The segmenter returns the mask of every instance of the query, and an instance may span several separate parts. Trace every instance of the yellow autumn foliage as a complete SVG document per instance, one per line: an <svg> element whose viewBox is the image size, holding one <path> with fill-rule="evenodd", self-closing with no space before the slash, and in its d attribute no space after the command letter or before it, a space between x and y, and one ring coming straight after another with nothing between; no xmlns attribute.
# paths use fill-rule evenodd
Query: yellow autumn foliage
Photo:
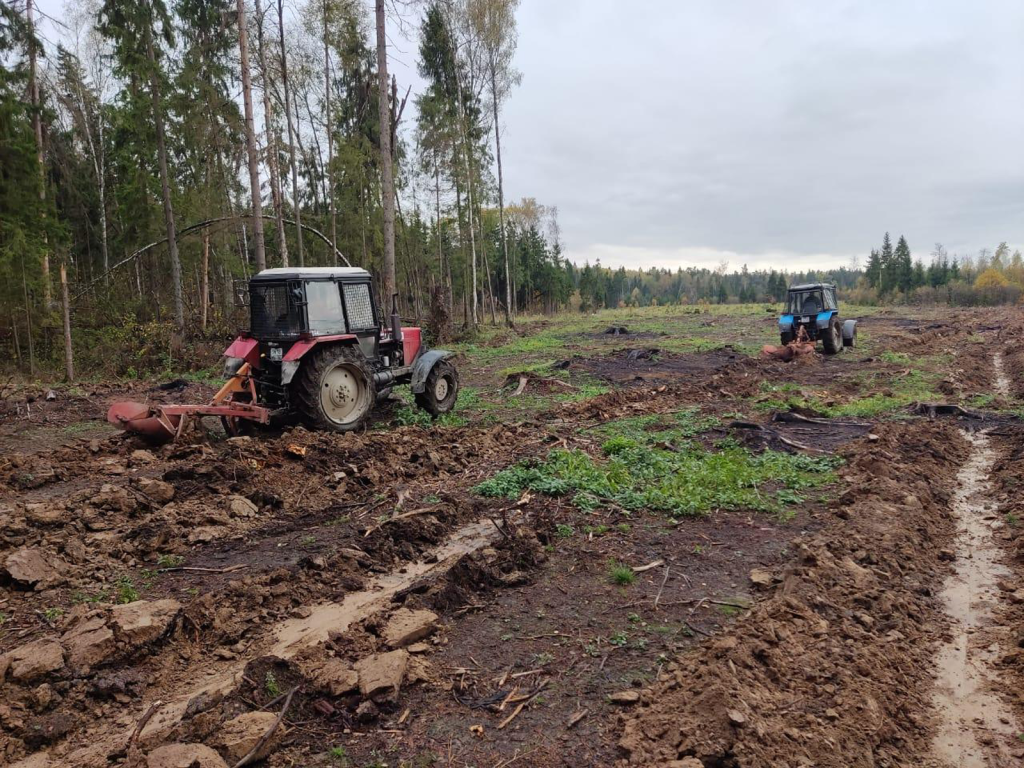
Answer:
<svg viewBox="0 0 1024 768"><path fill-rule="evenodd" d="M979 289L992 288L1000 288L1008 285L1009 281L1005 275L996 268L990 267L977 277L974 283L974 287Z"/></svg>

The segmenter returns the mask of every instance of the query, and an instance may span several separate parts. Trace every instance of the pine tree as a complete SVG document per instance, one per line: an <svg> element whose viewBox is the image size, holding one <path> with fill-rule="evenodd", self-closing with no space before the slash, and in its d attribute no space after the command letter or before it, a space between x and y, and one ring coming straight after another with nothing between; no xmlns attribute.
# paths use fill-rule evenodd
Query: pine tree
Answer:
<svg viewBox="0 0 1024 768"><path fill-rule="evenodd" d="M150 102L150 118L155 130L156 151L161 188L168 251L170 258L175 324L179 334L183 333L185 328L182 268L179 256L165 125L166 121L164 91L167 86L167 74L163 64L162 43L169 48L174 44L172 21L163 0L104 0L100 13L100 31L111 41L114 51L115 73L128 78L137 78L148 85Z"/></svg>
<svg viewBox="0 0 1024 768"><path fill-rule="evenodd" d="M871 288L878 288L881 277L881 258L878 250L872 249L870 254L865 272L865 276L867 280L868 284Z"/></svg>
<svg viewBox="0 0 1024 768"><path fill-rule="evenodd" d="M901 234L893 255L893 274L895 282L894 287L903 293L909 292L912 288L914 269L910 249L905 239Z"/></svg>
<svg viewBox="0 0 1024 768"><path fill-rule="evenodd" d="M885 294L886 292L895 289L896 277L894 270L893 255L893 250L889 233L887 231L884 236L882 246L879 255L879 276L878 289L880 294Z"/></svg>

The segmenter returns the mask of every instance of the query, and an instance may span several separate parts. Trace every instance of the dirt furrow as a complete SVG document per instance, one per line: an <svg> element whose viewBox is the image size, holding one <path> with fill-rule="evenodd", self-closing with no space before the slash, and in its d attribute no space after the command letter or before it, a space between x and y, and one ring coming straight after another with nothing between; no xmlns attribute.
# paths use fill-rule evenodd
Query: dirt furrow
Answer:
<svg viewBox="0 0 1024 768"><path fill-rule="evenodd" d="M486 521L470 524L454 532L448 540L419 561L405 565L396 571L374 578L365 589L348 594L342 602L316 605L308 616L288 620L272 628L243 657L221 665L212 665L206 657L177 675L177 684L164 689L161 699L144 702L138 712L157 707L137 739L142 744L160 743L185 717L190 706L203 699L210 700L226 695L239 685L247 663L260 656L269 654L285 661L327 639L330 632L341 632L385 607L395 595L423 579L440 577L463 556L492 542L499 534L493 523ZM66 758L72 766L105 765L109 756L123 752L135 726L135 714L89 729L87 745L71 752Z"/></svg>
<svg viewBox="0 0 1024 768"><path fill-rule="evenodd" d="M936 657L936 691L934 703L939 719L934 748L937 757L946 765L967 768L1016 764L1009 752L1019 730L1010 711L993 691L998 646L993 637L993 608L1000 600L999 581L1010 573L1000 562L1000 552L992 536L992 522L995 517L989 477L996 456L988 435L964 433L963 437L973 446L970 457L960 470L953 508L959 530L955 544L956 572L947 581L941 594L942 602L951 622L949 637L941 646Z"/></svg>

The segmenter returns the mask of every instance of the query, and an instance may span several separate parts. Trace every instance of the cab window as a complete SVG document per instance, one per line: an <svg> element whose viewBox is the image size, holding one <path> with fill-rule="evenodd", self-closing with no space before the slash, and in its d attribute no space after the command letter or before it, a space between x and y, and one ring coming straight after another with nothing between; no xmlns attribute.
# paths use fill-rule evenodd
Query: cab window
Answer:
<svg viewBox="0 0 1024 768"><path fill-rule="evenodd" d="M809 292L796 293L791 295L789 309L790 313L803 315L816 314L822 310L823 304L821 291L813 291Z"/></svg>
<svg viewBox="0 0 1024 768"><path fill-rule="evenodd" d="M338 284L332 281L311 281L306 283L306 296L308 324L310 333L314 335L325 335L341 333L345 333L345 324Z"/></svg>

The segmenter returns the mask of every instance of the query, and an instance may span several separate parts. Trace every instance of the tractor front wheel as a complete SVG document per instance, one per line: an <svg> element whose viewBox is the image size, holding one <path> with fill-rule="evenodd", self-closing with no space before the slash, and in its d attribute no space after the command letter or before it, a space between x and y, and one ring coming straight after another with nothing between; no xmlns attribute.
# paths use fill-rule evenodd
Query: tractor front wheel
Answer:
<svg viewBox="0 0 1024 768"><path fill-rule="evenodd" d="M833 316L830 320L827 328L823 336L823 346L825 354L836 354L841 351L843 346L842 331L838 317Z"/></svg>
<svg viewBox="0 0 1024 768"><path fill-rule="evenodd" d="M415 394L415 399L418 406L435 417L453 410L457 397L459 386L458 375L455 367L446 361L442 360L435 364L426 378L424 392Z"/></svg>
<svg viewBox="0 0 1024 768"><path fill-rule="evenodd" d="M363 424L369 415L376 400L376 394L373 376L361 351L355 346L331 346L316 352L310 360L303 360L294 390L298 409L306 422L313 428L329 431L344 432L355 430Z"/></svg>

